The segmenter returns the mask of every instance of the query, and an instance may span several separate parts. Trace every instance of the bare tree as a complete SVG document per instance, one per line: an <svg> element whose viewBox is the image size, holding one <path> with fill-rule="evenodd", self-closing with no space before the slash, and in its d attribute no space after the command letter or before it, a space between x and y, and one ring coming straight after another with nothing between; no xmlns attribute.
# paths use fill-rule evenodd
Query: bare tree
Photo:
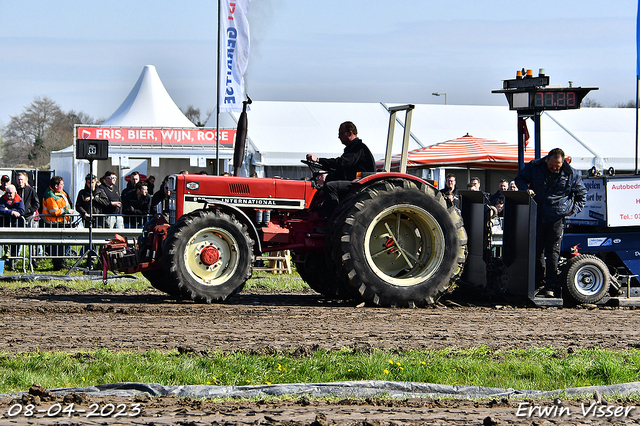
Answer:
<svg viewBox="0 0 640 426"><path fill-rule="evenodd" d="M44 97L35 97L33 102L25 108L21 114L10 116L10 120L3 130L3 143L4 163L13 166L42 167L49 163L50 152L62 149L72 144L74 124L91 124L94 119L82 112L77 113L72 110L67 113L63 112L57 103L45 95Z"/></svg>
<svg viewBox="0 0 640 426"><path fill-rule="evenodd" d="M582 109L583 108L602 108L603 106L601 103L587 97L588 98L584 98L581 104Z"/></svg>
<svg viewBox="0 0 640 426"><path fill-rule="evenodd" d="M191 105L189 105L184 113L187 118L195 125L199 127L203 127L204 125L205 124L201 122L201 112L199 108L196 108Z"/></svg>
<svg viewBox="0 0 640 426"><path fill-rule="evenodd" d="M624 103L618 103L614 106L617 108L635 108L636 106L636 102L633 100L629 100L628 102Z"/></svg>

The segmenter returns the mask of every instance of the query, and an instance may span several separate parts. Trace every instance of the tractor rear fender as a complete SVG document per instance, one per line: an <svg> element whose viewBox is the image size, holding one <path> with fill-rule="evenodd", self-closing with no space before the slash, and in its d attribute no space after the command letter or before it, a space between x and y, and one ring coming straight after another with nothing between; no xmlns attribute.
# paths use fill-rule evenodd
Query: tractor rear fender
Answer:
<svg viewBox="0 0 640 426"><path fill-rule="evenodd" d="M216 209L227 214L231 214L235 216L238 221L248 228L247 230L250 236L254 241L253 249L256 256L262 255L261 240L254 224L242 210L230 204L218 201L214 202L216 203L208 203L205 209L213 210L211 209Z"/></svg>
<svg viewBox="0 0 640 426"><path fill-rule="evenodd" d="M356 184L362 186L366 186L376 182L380 180L384 180L392 178L399 179L397 178L413 181L417 183L427 184L433 187L434 186L432 182L425 180L413 175L403 173L395 172L380 172L378 173L366 173L364 177L357 181L356 180Z"/></svg>

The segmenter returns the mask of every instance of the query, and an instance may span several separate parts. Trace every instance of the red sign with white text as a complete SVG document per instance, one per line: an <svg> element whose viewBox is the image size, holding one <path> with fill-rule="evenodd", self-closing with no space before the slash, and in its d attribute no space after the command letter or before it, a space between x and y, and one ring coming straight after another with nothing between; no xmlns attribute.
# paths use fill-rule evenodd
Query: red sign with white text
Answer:
<svg viewBox="0 0 640 426"><path fill-rule="evenodd" d="M206 145L215 146L216 142L216 129L194 128L140 128L118 127L77 126L77 139L104 139L109 140L110 145L127 144L125 145L137 144L145 146L199 146ZM235 138L236 129L226 130L220 129L219 132L220 145L232 146Z"/></svg>

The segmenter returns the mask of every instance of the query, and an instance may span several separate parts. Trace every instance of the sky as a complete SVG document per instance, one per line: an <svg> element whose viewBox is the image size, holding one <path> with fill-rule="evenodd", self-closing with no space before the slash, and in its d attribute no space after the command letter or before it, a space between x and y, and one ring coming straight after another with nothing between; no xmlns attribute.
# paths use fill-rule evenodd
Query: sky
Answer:
<svg viewBox="0 0 640 426"><path fill-rule="evenodd" d="M600 88L587 97L609 107L635 99L636 83L636 23L638 3L628 0L539 0L535 2L515 2L511 0L407 0L400 2L385 0L253 0L250 9L251 52L245 80L247 93L253 100L273 101L366 102L444 104L445 96L432 96L433 92L446 93L447 104L474 105L507 105L504 95L490 93L502 87L502 80L514 78L518 69L532 69L535 76L542 67L553 84ZM154 65L169 94L182 110L191 105L204 112L215 110L217 1L133 0L63 0L0 0L0 126L19 113L38 96L49 96L65 110L82 111L95 118L107 119L127 96L145 65Z"/></svg>

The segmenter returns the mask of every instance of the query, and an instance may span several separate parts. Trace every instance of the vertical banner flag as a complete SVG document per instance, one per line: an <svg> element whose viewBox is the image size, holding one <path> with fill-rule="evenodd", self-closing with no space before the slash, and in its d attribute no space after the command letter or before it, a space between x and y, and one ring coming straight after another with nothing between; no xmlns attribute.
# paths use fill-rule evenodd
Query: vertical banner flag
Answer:
<svg viewBox="0 0 640 426"><path fill-rule="evenodd" d="M637 43L637 77L640 78L640 0L639 0L637 16L637 26L636 30L637 34L636 33Z"/></svg>
<svg viewBox="0 0 640 426"><path fill-rule="evenodd" d="M251 0L220 0L220 32L219 36L221 56L219 66L220 82L219 80L220 90L219 108L220 112L241 112L245 98L244 75L249 61L250 40L249 25L247 17Z"/></svg>

